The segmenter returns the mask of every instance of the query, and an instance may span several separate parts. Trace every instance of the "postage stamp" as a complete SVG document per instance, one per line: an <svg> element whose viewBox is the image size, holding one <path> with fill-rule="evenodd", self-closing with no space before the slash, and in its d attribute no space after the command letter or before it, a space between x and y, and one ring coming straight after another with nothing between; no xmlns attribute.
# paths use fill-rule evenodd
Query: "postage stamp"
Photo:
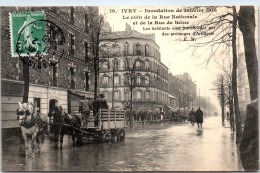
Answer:
<svg viewBox="0 0 260 173"><path fill-rule="evenodd" d="M37 12L33 12L17 13L11 13L11 34L11 38L12 56L16 57L19 56L27 56L30 54L35 54L39 51L43 54L47 53L46 45L46 41L43 39L46 34L45 21L45 13L41 11Z"/></svg>
<svg viewBox="0 0 260 173"><path fill-rule="evenodd" d="M61 29L53 22L45 19L46 15L43 11L39 11L35 12L13 13L10 14L11 41L11 45L12 57L20 57L25 64L24 56L29 58L28 65L38 69L46 68L48 66L52 66L57 64L64 54L64 48L65 38ZM58 48L59 46L59 53L57 53Z"/></svg>

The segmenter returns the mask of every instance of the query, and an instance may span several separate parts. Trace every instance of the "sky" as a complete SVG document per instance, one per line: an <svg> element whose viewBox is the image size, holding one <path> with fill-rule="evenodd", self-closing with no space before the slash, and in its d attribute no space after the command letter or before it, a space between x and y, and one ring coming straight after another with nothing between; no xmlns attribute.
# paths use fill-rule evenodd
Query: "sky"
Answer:
<svg viewBox="0 0 260 173"><path fill-rule="evenodd" d="M215 95L216 93L211 89L217 88L212 83L215 79L217 74L219 73L219 69L214 62L214 60L210 61L210 62L206 68L205 59L209 52L208 47L203 47L199 49L195 52L196 56L193 53L193 48L186 49L194 42L188 41L180 41L177 39L183 39L183 37L169 36L161 36L164 31L168 33L179 32L185 32L183 31L176 31L172 30L168 31L156 30L151 30L150 26L154 27L159 26L159 27L172 26L174 27L179 26L189 26L196 22L200 19L205 16L205 13L203 14L199 12L191 12L193 13L181 12L177 13L176 8L183 9L183 7L164 6L148 7L126 7L100 7L100 13L105 15L106 21L108 21L113 31L125 31L125 24L128 23L135 30L141 33L154 33L156 43L160 46L161 60L169 69L169 71L175 75L186 72L188 72L197 86L197 94L203 96L210 97L212 102L218 105L218 102ZM193 15L197 16L197 19L182 19L177 21L189 22L189 24L175 24L175 19L151 19L152 15L159 17L161 14L166 16L177 15ZM144 9L155 10L159 8L160 9L176 10L174 13L167 12L159 13L146 13ZM168 25L164 24L158 25L160 24L154 25L155 21L162 22L167 22L172 20L173 24ZM137 13L126 13L121 9L137 9ZM148 21L153 22L153 25L147 25ZM150 19L145 19L145 15L150 16ZM132 24L137 21L139 21L137 25ZM147 23L141 25L140 23L142 21ZM111 13L111 9L116 11ZM126 19L128 15L130 19ZM135 19L131 19L132 15ZM150 31L145 29L150 28ZM189 30L191 32L194 30Z"/></svg>

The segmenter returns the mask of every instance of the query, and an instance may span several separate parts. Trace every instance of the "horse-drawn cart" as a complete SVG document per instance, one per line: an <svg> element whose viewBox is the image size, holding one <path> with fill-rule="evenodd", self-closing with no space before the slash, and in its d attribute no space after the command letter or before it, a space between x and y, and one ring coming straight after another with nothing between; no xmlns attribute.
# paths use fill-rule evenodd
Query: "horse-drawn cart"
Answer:
<svg viewBox="0 0 260 173"><path fill-rule="evenodd" d="M94 116L92 110L89 117L87 127L81 127L81 130L80 130L82 138L85 140L92 140L100 142L119 141L121 141L125 139L125 132L124 128L126 127L125 114L126 112L123 110L118 110L110 109L112 110L106 109L100 109L100 110L97 115ZM98 126L95 126L94 123L95 119L99 121Z"/></svg>

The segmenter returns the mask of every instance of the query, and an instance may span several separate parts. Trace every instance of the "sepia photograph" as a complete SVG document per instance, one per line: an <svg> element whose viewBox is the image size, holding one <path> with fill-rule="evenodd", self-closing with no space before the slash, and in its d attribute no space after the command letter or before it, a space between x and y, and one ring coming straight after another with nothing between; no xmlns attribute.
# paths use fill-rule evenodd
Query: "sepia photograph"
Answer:
<svg viewBox="0 0 260 173"><path fill-rule="evenodd" d="M1 134L2 172L94 172L118 172L154 171L159 172L200 171L227 171L231 172L252 171L259 171L258 65L258 6L222 5L224 6L28 6L1 6Z"/></svg>

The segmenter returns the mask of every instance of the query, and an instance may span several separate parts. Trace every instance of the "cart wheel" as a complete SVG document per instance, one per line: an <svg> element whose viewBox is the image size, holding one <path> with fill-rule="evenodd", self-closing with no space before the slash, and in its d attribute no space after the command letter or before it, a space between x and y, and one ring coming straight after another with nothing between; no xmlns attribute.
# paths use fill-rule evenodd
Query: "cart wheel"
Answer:
<svg viewBox="0 0 260 173"><path fill-rule="evenodd" d="M111 132L111 141L116 141L117 139L116 140L117 137L116 132L112 131Z"/></svg>
<svg viewBox="0 0 260 173"><path fill-rule="evenodd" d="M107 134L106 132L103 136L103 142L107 142L111 141L111 133L109 131Z"/></svg>
<svg viewBox="0 0 260 173"><path fill-rule="evenodd" d="M121 129L117 131L117 141L123 141L125 138L125 133L124 129Z"/></svg>
<svg viewBox="0 0 260 173"><path fill-rule="evenodd" d="M102 142L103 140L102 134L96 134L92 137L94 137L94 141L98 142Z"/></svg>

